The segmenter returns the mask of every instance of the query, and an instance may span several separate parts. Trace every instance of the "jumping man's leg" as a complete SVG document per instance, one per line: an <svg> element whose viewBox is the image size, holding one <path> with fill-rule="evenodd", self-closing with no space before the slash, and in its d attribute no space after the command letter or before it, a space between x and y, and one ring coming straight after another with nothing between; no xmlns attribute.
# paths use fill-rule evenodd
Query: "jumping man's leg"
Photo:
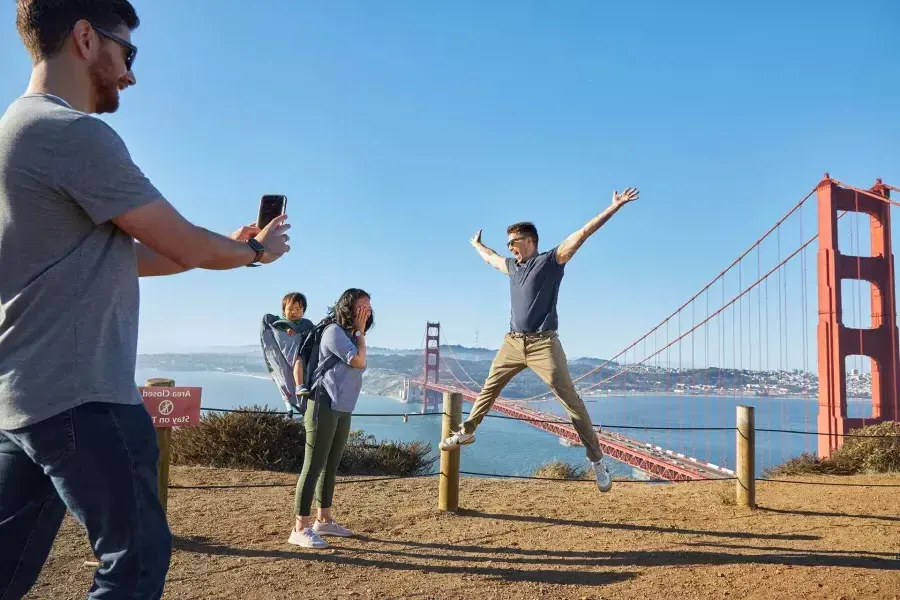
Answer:
<svg viewBox="0 0 900 600"><path fill-rule="evenodd" d="M514 376L526 368L525 358L522 340L506 335L503 343L491 365L488 376L482 389L475 401L468 417L462 426L465 433L473 433L485 416L489 413L492 406L504 388Z"/></svg>
<svg viewBox="0 0 900 600"><path fill-rule="evenodd" d="M525 353L527 365L548 385L560 401L568 414L577 433L586 450L587 457L594 466L595 470L602 469L603 473L597 472L598 484L603 491L607 491L611 484L606 468L601 461L603 454L584 403L575 390L568 368L567 359L558 337L554 335L547 338L536 340L527 344Z"/></svg>
<svg viewBox="0 0 900 600"><path fill-rule="evenodd" d="M499 350L492 363L488 376L482 389L475 401L468 418L461 426L459 431L440 443L440 450L451 450L462 444L471 443L474 439L473 433L485 416L489 413L492 406L503 389L515 375L522 371L526 366L522 338L514 338L507 333Z"/></svg>

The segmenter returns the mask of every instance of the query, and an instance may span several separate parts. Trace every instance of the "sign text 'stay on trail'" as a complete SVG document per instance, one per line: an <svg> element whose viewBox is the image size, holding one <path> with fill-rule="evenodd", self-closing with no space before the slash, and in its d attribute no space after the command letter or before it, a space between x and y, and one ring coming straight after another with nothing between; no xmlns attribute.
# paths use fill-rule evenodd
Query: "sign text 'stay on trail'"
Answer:
<svg viewBox="0 0 900 600"><path fill-rule="evenodd" d="M201 406L201 387L139 387L145 407L152 418L154 427L158 428L173 427L188 427L195 426L199 423Z"/></svg>

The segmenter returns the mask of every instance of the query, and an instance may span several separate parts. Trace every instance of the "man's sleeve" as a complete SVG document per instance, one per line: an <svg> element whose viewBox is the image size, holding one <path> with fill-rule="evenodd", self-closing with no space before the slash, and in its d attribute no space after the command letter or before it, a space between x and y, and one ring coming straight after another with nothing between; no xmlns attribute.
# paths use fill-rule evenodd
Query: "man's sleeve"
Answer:
<svg viewBox="0 0 900 600"><path fill-rule="evenodd" d="M515 267L515 258L514 258L509 257L505 259L506 261L507 274L512 275L514 271Z"/></svg>
<svg viewBox="0 0 900 600"><path fill-rule="evenodd" d="M124 213L161 198L161 194L134 163L123 140L108 124L93 116L83 116L67 125L64 137L56 146L54 163L56 186L77 202L85 211L95 224L102 224Z"/></svg>
<svg viewBox="0 0 900 600"><path fill-rule="evenodd" d="M343 330L338 326L334 325L326 328L322 335L321 346L328 349L329 352L337 356L347 364L359 353L357 348Z"/></svg>
<svg viewBox="0 0 900 600"><path fill-rule="evenodd" d="M565 265L560 263L558 257L558 247L554 247L549 253L550 254L549 259L551 263L555 265L561 269L564 269Z"/></svg>

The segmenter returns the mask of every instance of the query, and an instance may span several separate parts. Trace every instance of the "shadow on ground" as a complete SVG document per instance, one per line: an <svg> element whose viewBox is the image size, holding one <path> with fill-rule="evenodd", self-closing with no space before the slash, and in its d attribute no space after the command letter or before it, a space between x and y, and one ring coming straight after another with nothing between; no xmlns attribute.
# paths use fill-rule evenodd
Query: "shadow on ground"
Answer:
<svg viewBox="0 0 900 600"><path fill-rule="evenodd" d="M484 557L470 557L440 554L432 555L415 552L406 552L374 549L368 547L336 549L338 553L329 554L318 551L305 551L299 548L295 551L270 550L259 548L238 548L221 544L204 538L175 538L174 548L178 550L208 555L219 555L252 558L296 559L309 560L319 563L393 570L462 575L478 575L500 579L509 582L526 582L552 584L577 584L595 586L601 586L628 580L637 576L636 572L613 571L609 572L585 572L573 573L568 571L543 569L525 571L520 569L491 566L491 559ZM432 559L466 564L420 564L421 559ZM372 558L379 557L405 558L411 561ZM379 542L371 538L355 538L364 542ZM511 562L499 556L493 560L504 563Z"/></svg>
<svg viewBox="0 0 900 600"><path fill-rule="evenodd" d="M797 534L767 534L747 532L702 530L696 529L684 529L672 526L657 526L628 523L617 523L596 521L576 520L526 515L486 513L479 511L461 509L458 514L465 517L482 518L500 521L512 521L559 526L567 526L661 533L697 535L715 537L724 537L740 539L804 540L809 541L819 539L818 536Z"/></svg>
<svg viewBox="0 0 900 600"><path fill-rule="evenodd" d="M818 536L788 533L763 533L694 529L626 523L612 523L490 513L467 510L459 513L468 517L542 524L549 526L584 527L694 536L699 539L681 540L679 549L617 550L580 551L521 548L515 545L502 546L425 542L358 535L328 553L298 549L271 549L263 547L234 547L201 537L176 537L175 549L199 554L289 560L309 560L327 564L430 573L479 575L511 582L526 582L599 586L625 581L638 576L639 571L617 569L684 566L765 565L838 567L881 570L900 570L900 556L894 553L863 552L835 549L815 551L797 549L786 546L752 545L754 540L783 542L819 540ZM730 544L721 538L731 538L736 543Z"/></svg>

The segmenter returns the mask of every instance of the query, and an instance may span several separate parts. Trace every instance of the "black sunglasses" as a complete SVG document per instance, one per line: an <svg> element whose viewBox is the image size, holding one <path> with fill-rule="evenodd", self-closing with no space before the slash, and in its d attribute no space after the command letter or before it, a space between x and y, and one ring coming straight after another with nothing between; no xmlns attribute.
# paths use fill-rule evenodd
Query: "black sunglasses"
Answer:
<svg viewBox="0 0 900 600"><path fill-rule="evenodd" d="M130 72L138 51L137 47L126 40L112 33L97 27L92 28L100 35L110 40L115 42L121 46L126 50L125 63L127 69Z"/></svg>
<svg viewBox="0 0 900 600"><path fill-rule="evenodd" d="M523 236L519 237L516 237L509 240L508 239L507 245L510 249L518 242L523 241L529 239L527 236Z"/></svg>

